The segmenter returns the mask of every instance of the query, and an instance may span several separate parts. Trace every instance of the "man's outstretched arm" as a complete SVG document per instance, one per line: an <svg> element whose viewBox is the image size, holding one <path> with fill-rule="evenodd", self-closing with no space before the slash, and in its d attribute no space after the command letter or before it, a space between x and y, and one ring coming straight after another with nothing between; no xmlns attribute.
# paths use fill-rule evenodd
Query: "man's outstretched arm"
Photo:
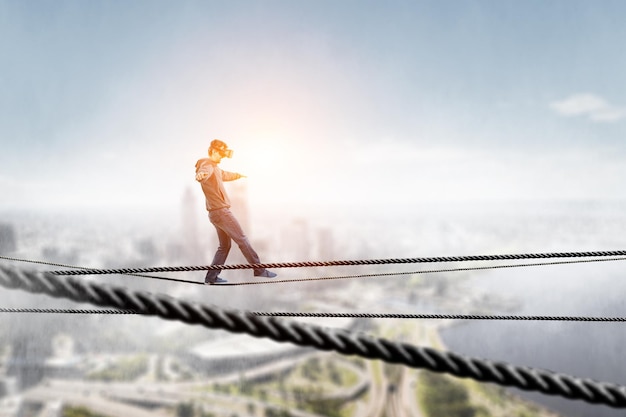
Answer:
<svg viewBox="0 0 626 417"><path fill-rule="evenodd" d="M247 176L237 173L235 173L226 171L222 171L222 180L225 181L231 181L236 180L240 178L246 177Z"/></svg>

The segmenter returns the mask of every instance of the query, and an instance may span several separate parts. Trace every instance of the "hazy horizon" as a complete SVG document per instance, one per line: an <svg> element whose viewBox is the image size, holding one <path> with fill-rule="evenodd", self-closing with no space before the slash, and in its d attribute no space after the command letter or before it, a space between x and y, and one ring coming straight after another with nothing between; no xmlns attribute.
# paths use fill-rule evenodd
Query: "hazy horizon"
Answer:
<svg viewBox="0 0 626 417"><path fill-rule="evenodd" d="M4 1L0 3L0 40L2 71L0 78L0 193L3 206L173 206L185 187L198 187L193 178L195 160L205 156L210 139L223 138L235 151L233 159L223 161L224 169L245 173L252 206L327 204L393 205L456 200L565 199L626 199L620 179L626 177L624 74L626 58L614 51L615 40L626 35L620 16L626 15L625 3L605 0L591 4L585 1L471 2L408 1L374 2L266 2L142 1L127 3L61 1L56 3Z"/></svg>

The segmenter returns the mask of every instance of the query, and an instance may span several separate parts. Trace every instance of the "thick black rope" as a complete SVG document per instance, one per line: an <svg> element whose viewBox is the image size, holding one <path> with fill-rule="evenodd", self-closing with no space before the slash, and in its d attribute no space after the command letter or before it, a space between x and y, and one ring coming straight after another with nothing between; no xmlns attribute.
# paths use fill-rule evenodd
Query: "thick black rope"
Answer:
<svg viewBox="0 0 626 417"><path fill-rule="evenodd" d="M347 266L377 265L400 264L431 263L477 261L512 260L535 259L570 258L626 256L626 250L617 250L615 251L573 252L549 253L511 254L499 255L481 255L441 257L402 258L363 260L329 261L274 263L220 265L155 267L139 268L104 269L87 269L63 271L50 271L56 275L91 275L114 274L128 274L154 272L182 272L206 270L264 269L275 268L293 268L314 267Z"/></svg>
<svg viewBox="0 0 626 417"><path fill-rule="evenodd" d="M328 329L296 322L285 321L272 317L261 317L245 312L222 309L218 307L183 301L164 295L130 291L124 288L92 283L71 278L62 279L52 274L11 268L0 265L0 285L12 289L20 289L34 293L42 293L55 297L66 298L79 302L87 302L95 305L135 311L140 314L156 316L166 319L239 333L245 333L257 337L266 337L279 342L289 342L297 345L384 361L473 379L533 391L622 408L626 408L626 387L613 384L578 378L549 371L516 366L500 362L490 362L427 348L375 338L359 333Z"/></svg>
<svg viewBox="0 0 626 417"><path fill-rule="evenodd" d="M338 318L396 319L454 320L474 320L539 321L560 321L583 322L626 322L626 317L580 316L553 316L531 315L499 315L477 314L425 314L383 313L362 313L350 312L346 313L328 312L265 312L247 311L248 314L261 317ZM132 310L90 309L71 309L49 308L44 309L34 308L0 308L0 313L31 313L54 314L113 314L140 315L143 314Z"/></svg>

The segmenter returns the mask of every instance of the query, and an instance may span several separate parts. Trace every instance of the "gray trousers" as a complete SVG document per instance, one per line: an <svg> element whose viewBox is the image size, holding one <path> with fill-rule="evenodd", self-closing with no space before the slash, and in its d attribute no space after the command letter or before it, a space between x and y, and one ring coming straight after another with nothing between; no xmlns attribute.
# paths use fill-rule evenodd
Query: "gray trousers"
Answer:
<svg viewBox="0 0 626 417"><path fill-rule="evenodd" d="M239 223L232 213L227 207L220 209L209 211L209 219L216 229L219 241L219 245L212 262L212 265L224 265L231 247L231 241L235 241L249 264L259 264L260 260L258 255L252 247L248 239L244 233ZM209 270L206 279L214 280L222 270ZM255 274L263 273L264 269L254 269Z"/></svg>

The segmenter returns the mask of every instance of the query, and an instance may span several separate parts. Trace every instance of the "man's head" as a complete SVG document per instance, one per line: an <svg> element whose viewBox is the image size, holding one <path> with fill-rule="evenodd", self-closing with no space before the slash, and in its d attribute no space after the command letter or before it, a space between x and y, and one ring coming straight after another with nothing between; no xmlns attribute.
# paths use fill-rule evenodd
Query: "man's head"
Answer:
<svg viewBox="0 0 626 417"><path fill-rule="evenodd" d="M211 143L208 152L210 158L214 161L219 163L222 158L226 157L231 158L233 153L232 149L228 149L228 146L222 141L218 139L214 139Z"/></svg>

